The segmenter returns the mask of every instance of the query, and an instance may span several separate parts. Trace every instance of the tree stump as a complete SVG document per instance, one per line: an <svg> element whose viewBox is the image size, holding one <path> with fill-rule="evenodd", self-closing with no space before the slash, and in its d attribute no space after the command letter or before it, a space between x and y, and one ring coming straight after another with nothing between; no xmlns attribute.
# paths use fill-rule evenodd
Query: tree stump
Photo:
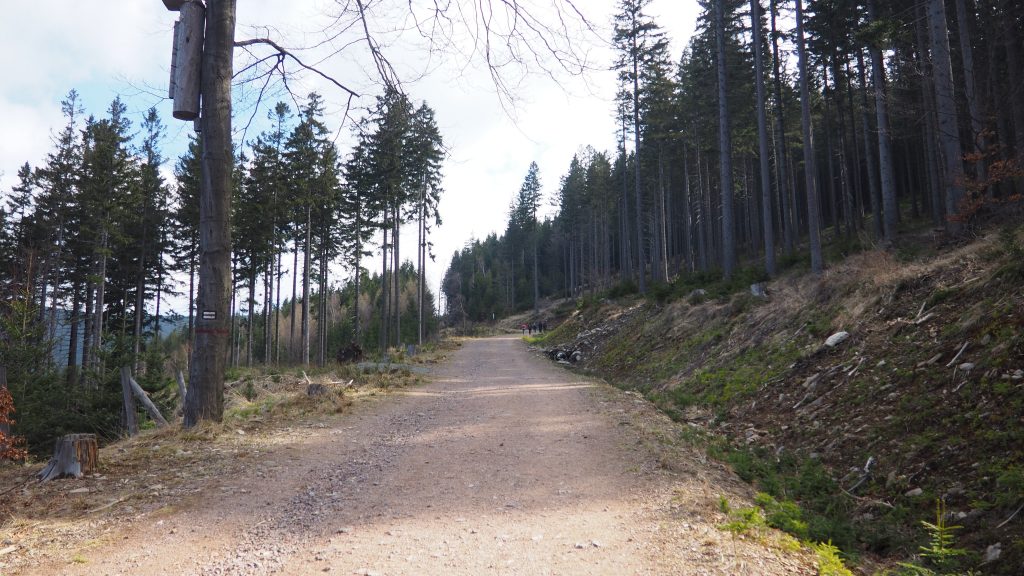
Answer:
<svg viewBox="0 0 1024 576"><path fill-rule="evenodd" d="M58 478L70 477L79 478L90 472L96 467L98 460L98 446L95 434L69 434L57 440L54 455L46 466L38 475L41 482L47 481Z"/></svg>

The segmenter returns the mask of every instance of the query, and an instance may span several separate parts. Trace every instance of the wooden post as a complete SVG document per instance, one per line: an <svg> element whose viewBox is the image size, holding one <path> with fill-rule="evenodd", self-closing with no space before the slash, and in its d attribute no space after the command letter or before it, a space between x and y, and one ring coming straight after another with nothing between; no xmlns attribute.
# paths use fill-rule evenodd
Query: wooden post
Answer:
<svg viewBox="0 0 1024 576"><path fill-rule="evenodd" d="M180 405L183 407L185 403L185 400L187 392L186 385L184 379L182 370L177 370L176 377L177 382L178 386L179 398Z"/></svg>
<svg viewBox="0 0 1024 576"><path fill-rule="evenodd" d="M6 366L0 366L0 388L7 388ZM6 436L10 436L10 425L5 422L0 422L0 434ZM0 449L4 448L0 445Z"/></svg>
<svg viewBox="0 0 1024 576"><path fill-rule="evenodd" d="M193 0L182 4L180 8L180 19L175 28L175 45L172 55L172 65L175 75L173 85L173 117L182 120L194 120L199 116L200 102L201 74L204 36L205 8L201 2Z"/></svg>
<svg viewBox="0 0 1024 576"><path fill-rule="evenodd" d="M168 423L154 403L153 403L144 390L135 379L131 377L129 369L129 381L132 391L147 411L152 419L160 426L167 426Z"/></svg>
<svg viewBox="0 0 1024 576"><path fill-rule="evenodd" d="M37 477L43 482L57 478L70 477L79 478L91 472L96 466L98 462L98 447L95 434L70 434L58 439L56 443L54 455L44 469L38 473Z"/></svg>
<svg viewBox="0 0 1024 576"><path fill-rule="evenodd" d="M131 375L129 367L122 367L120 372L123 396L123 401L126 419L125 417L126 428L130 436L138 434L139 430L136 418L136 408L131 387Z"/></svg>

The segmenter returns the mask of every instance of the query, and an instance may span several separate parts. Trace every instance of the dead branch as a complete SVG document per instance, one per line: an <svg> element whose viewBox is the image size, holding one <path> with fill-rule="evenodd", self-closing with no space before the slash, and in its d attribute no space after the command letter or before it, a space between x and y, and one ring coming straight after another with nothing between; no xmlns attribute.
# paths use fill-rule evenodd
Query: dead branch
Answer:
<svg viewBox="0 0 1024 576"><path fill-rule="evenodd" d="M1011 521L1023 508L1024 510L1024 504L1020 505L1008 518L998 525L997 524L996 529L1001 528Z"/></svg>
<svg viewBox="0 0 1024 576"><path fill-rule="evenodd" d="M293 53L269 38L256 38L252 39L239 40L234 43L235 47L243 47L261 44L270 46L276 50L282 56L292 59L302 68L322 77L353 97L358 97L361 95L340 82L336 79L313 66L310 66L305 63Z"/></svg>
<svg viewBox="0 0 1024 576"><path fill-rule="evenodd" d="M969 340L964 342L964 343L958 352L953 358L946 366L947 368L952 367L956 364L957 361L961 356L967 348L970 342Z"/></svg>

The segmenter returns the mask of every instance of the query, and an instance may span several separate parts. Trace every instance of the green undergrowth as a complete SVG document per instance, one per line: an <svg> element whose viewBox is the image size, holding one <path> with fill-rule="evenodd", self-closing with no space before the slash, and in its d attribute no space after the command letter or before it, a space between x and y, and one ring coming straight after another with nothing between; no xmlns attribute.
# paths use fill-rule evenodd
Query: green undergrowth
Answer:
<svg viewBox="0 0 1024 576"><path fill-rule="evenodd" d="M760 492L755 501L768 526L780 529L806 542L831 542L840 549L852 552L859 537L849 515L853 508L852 502L843 498L838 486L821 464L814 460L783 454L776 457L763 450L734 447L720 440L709 445L709 455L729 463L740 478L758 488Z"/></svg>
<svg viewBox="0 0 1024 576"><path fill-rule="evenodd" d="M669 283L654 283L650 289L650 297L660 303L665 303L686 298L693 304L708 300L719 300L726 299L735 294L749 291L751 284L767 281L767 276L761 267L748 267L736 271L729 279L725 279L720 270L712 270L681 275L675 280Z"/></svg>
<svg viewBox="0 0 1024 576"><path fill-rule="evenodd" d="M764 536L768 528L779 529L787 535L779 541L783 548L795 550L805 546L816 554L819 576L854 576L846 566L844 553L829 540L824 542L816 541L808 536L808 525L803 519L803 513L799 506L789 501L779 501L765 493L760 493L755 497L755 506L733 509L724 497L720 498L719 507L729 518L720 528L736 534Z"/></svg>

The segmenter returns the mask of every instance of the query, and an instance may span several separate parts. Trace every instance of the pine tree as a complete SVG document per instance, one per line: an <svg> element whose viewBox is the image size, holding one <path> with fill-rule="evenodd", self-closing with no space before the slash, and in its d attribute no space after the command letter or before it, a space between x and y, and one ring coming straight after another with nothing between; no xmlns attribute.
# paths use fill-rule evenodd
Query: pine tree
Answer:
<svg viewBox="0 0 1024 576"><path fill-rule="evenodd" d="M637 262L637 276L641 293L646 293L646 253L644 249L642 183L639 160L642 146L641 122L640 118L643 93L648 87L651 64L665 62L668 43L660 29L644 11L651 0L620 0L619 11L615 16L613 41L619 54L613 68L619 72L620 94L623 99L623 108L631 113L636 162L634 176L635 232Z"/></svg>

